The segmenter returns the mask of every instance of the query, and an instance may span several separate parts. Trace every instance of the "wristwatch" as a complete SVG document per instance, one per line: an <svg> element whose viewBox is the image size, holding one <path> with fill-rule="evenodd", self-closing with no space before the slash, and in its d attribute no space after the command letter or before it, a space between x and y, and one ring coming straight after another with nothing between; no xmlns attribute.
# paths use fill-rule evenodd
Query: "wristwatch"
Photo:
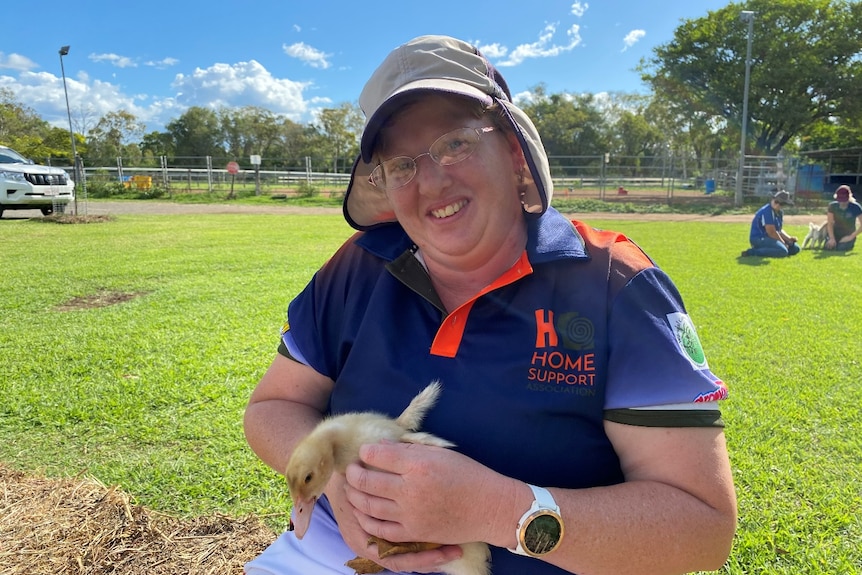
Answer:
<svg viewBox="0 0 862 575"><path fill-rule="evenodd" d="M529 510L520 518L516 533L518 544L515 549L508 549L514 553L534 557L540 557L556 549L561 543L564 533L564 527L559 507L550 492L546 489L528 484L534 495L534 500Z"/></svg>

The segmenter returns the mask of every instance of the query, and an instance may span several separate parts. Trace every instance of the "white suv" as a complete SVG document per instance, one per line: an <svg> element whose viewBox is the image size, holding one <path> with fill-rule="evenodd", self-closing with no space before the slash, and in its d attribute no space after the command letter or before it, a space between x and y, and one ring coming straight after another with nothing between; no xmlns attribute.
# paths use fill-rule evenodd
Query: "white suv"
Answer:
<svg viewBox="0 0 862 575"><path fill-rule="evenodd" d="M8 147L0 146L0 218L5 210L28 209L39 209L43 215L51 215L55 210L63 214L67 205L74 200L74 181L64 169L55 167L38 165Z"/></svg>

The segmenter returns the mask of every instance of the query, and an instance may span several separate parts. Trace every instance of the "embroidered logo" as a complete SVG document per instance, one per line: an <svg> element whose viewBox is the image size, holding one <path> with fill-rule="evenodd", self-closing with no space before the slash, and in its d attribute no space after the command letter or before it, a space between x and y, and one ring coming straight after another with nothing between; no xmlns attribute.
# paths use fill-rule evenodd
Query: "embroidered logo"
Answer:
<svg viewBox="0 0 862 575"><path fill-rule="evenodd" d="M569 312L561 315L556 322L557 330L562 336L564 348L575 350L586 350L594 348L594 329L593 324L589 319L582 317L576 312Z"/></svg>
<svg viewBox="0 0 862 575"><path fill-rule="evenodd" d="M536 332L535 349L530 360L527 377L529 390L562 393L592 397L596 395L596 377L595 352L587 352L594 349L594 330L593 323L576 312L569 312L557 315L551 310L535 309Z"/></svg>
<svg viewBox="0 0 862 575"><path fill-rule="evenodd" d="M682 350L691 363L694 369L701 370L708 368L707 361L700 341L695 328L689 316L686 314L678 312L667 314L668 321L674 335Z"/></svg>

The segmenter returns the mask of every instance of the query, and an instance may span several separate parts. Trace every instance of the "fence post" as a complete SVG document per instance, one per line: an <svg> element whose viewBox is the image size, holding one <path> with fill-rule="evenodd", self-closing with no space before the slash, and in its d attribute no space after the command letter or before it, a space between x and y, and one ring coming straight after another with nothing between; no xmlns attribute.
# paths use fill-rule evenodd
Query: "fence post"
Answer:
<svg viewBox="0 0 862 575"><path fill-rule="evenodd" d="M209 193L213 193L212 164L212 156L206 156L207 171L208 189Z"/></svg>

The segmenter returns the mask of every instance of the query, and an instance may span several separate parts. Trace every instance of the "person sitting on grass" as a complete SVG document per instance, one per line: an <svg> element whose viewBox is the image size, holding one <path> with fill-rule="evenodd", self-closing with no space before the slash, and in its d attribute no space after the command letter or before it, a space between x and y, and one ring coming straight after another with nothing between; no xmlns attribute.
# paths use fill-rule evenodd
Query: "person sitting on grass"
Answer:
<svg viewBox="0 0 862 575"><path fill-rule="evenodd" d="M751 248L742 252L741 256L780 257L792 256L800 252L797 238L789 235L783 231L783 205L794 205L787 191L782 190L775 193L769 202L757 211L752 221L750 232L750 240Z"/></svg>
<svg viewBox="0 0 862 575"><path fill-rule="evenodd" d="M827 222L828 238L825 246L826 250L848 251L853 248L857 236L862 230L862 207L855 199L849 186L841 184L833 196L836 201L831 202L827 209Z"/></svg>

